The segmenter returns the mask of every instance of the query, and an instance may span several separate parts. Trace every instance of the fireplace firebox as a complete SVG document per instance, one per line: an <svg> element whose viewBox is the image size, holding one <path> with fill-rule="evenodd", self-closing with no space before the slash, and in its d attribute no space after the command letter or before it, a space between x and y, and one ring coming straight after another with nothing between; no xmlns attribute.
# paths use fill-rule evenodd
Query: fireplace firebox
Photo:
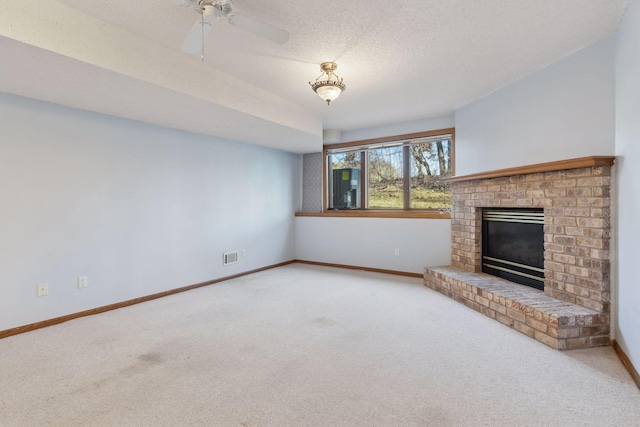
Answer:
<svg viewBox="0 0 640 427"><path fill-rule="evenodd" d="M521 209L509 208L484 208L482 212L482 271L495 276L540 290L544 290L544 209L532 208Z"/></svg>

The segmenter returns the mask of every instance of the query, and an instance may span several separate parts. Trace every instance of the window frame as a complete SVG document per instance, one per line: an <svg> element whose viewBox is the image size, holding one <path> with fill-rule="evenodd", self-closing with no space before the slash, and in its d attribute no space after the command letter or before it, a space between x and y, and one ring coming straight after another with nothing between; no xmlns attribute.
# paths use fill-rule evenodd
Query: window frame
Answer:
<svg viewBox="0 0 640 427"><path fill-rule="evenodd" d="M377 217L400 218L450 218L449 210L414 208L409 208L410 200L406 193L407 185L404 186L403 199L403 209L388 208L382 209L373 209L365 208L342 210L329 209L329 198L331 189L329 187L329 150L356 148L373 148L377 145L387 143L403 142L409 140L424 138L430 138L447 135L451 135L451 174L455 176L455 127L436 130L371 139L334 144L323 144L323 211L321 216L349 217ZM366 156L360 159L361 165L361 206L367 206L366 201L368 189L368 160ZM410 157L408 151L410 145L403 145L403 162L410 162ZM411 179L410 176L402 179Z"/></svg>

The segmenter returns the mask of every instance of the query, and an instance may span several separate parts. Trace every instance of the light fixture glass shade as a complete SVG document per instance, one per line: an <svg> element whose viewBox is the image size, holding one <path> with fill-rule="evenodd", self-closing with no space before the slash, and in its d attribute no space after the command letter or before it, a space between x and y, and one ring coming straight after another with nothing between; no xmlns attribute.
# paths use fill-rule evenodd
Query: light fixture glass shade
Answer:
<svg viewBox="0 0 640 427"><path fill-rule="evenodd" d="M346 88L341 78L334 73L335 69L337 68L337 64L330 62L325 62L321 64L322 74L316 79L315 83L308 82L314 91L329 105L331 101L335 100Z"/></svg>
<svg viewBox="0 0 640 427"><path fill-rule="evenodd" d="M341 88L333 85L325 85L317 88L316 93L324 100L329 103L337 98L341 94L342 90Z"/></svg>

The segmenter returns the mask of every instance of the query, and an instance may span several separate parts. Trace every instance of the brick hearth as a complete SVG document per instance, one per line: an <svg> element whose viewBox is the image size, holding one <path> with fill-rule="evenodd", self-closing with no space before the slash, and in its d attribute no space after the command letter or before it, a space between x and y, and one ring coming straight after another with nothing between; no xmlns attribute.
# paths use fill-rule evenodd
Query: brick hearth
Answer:
<svg viewBox="0 0 640 427"><path fill-rule="evenodd" d="M610 178L614 157L590 157L457 177L448 178L452 186L452 265L442 268L425 268L425 284L490 317L557 349L584 348L609 344L610 294L610 271L609 252L610 230ZM486 207L544 207L544 267L545 273L544 292L481 273L482 210Z"/></svg>

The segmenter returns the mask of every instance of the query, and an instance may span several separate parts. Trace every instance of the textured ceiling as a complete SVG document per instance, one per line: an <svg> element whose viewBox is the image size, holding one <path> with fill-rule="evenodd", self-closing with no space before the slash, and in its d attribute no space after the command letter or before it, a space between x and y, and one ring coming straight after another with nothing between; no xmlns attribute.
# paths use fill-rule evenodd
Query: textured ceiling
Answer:
<svg viewBox="0 0 640 427"><path fill-rule="evenodd" d="M282 46L263 40L221 20L215 23L206 40L206 60L180 52L184 39L199 16L191 8L175 4L176 0L41 0L36 3L19 0L0 1L0 91L205 134L240 140L295 152L318 152L322 141L322 129L350 130L449 114L464 105L581 48L613 34L628 0L324 0L315 2L295 0L234 0L235 12L289 31L290 41ZM320 75L319 62L335 61L348 89L329 107L313 93L307 83Z"/></svg>

